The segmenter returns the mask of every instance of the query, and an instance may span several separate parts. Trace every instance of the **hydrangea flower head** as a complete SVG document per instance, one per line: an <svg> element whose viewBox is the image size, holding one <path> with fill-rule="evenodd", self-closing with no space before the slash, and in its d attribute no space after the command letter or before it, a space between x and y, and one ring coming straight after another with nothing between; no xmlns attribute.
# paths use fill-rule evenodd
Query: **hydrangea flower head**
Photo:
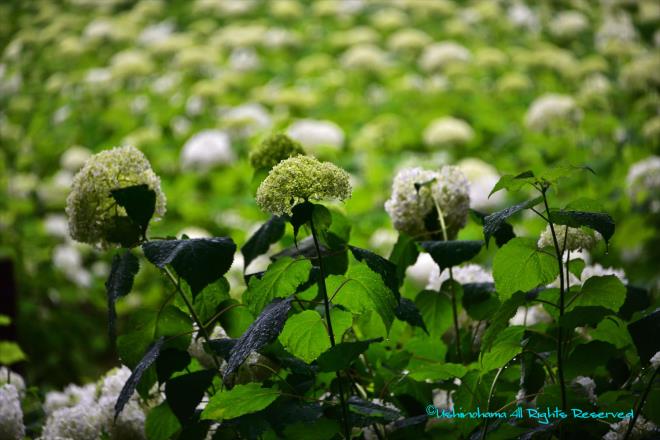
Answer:
<svg viewBox="0 0 660 440"><path fill-rule="evenodd" d="M125 210L117 205L111 194L112 190L136 185L145 184L156 193L156 203L154 217L159 218L164 215L166 208L166 199L161 189L159 177L154 173L149 162L142 152L131 146L125 146L107 150L92 156L74 178L71 191L67 199L66 212L68 217L69 231L72 238L78 241L106 247L110 244L107 239L109 230L114 226L117 217L126 216Z"/></svg>
<svg viewBox="0 0 660 440"><path fill-rule="evenodd" d="M454 166L443 166L440 171L431 171L416 167L401 170L396 176L393 183L391 198L385 202L385 209L391 217L396 229L409 235L417 237L428 235L432 231L428 231L425 222L426 217L437 207L442 211L448 239L453 239L461 228L466 225L469 206L469 184L467 178L459 168Z"/></svg>
<svg viewBox="0 0 660 440"><path fill-rule="evenodd" d="M565 251L588 250L592 249L603 237L597 232L586 231L580 228L574 228L561 225L554 225L554 229L559 247ZM542 232L537 244L538 248L550 247L554 246L550 225L549 224L543 232Z"/></svg>
<svg viewBox="0 0 660 440"><path fill-rule="evenodd" d="M293 156L304 154L304 150L300 144L284 134L273 134L268 137L254 150L250 154L250 161L253 168L258 169L270 169L282 160L286 159Z"/></svg>
<svg viewBox="0 0 660 440"><path fill-rule="evenodd" d="M332 199L345 200L351 196L351 186L348 173L342 169L329 162L321 162L310 156L299 155L282 161L275 165L259 187L257 191L256 200L261 209L276 215L292 214L292 209L295 205L312 200L325 200Z"/></svg>
<svg viewBox="0 0 660 440"><path fill-rule="evenodd" d="M20 400L19 393L14 385L8 383L0 386L0 438L10 440L20 440L24 438L25 434L25 428L23 422L23 414Z"/></svg>

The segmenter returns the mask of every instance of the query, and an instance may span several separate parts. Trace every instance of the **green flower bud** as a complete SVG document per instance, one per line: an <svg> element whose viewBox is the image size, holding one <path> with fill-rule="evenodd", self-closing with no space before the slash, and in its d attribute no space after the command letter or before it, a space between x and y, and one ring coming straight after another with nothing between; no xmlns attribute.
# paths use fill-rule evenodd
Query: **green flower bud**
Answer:
<svg viewBox="0 0 660 440"><path fill-rule="evenodd" d="M269 170L281 161L290 157L296 156L304 153L302 146L297 142L293 140L285 134L273 134L268 137L254 150L250 154L250 160L251 164L254 169L262 169Z"/></svg>

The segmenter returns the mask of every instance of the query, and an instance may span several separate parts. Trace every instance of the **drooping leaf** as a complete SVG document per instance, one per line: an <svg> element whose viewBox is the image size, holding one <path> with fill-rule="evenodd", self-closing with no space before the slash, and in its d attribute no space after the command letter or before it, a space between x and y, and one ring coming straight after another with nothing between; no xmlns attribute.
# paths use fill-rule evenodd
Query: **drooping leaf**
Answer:
<svg viewBox="0 0 660 440"><path fill-rule="evenodd" d="M355 396L351 396L347 401L349 414L354 426L367 426L376 423L388 423L398 419L402 415L399 410L394 409L365 400Z"/></svg>
<svg viewBox="0 0 660 440"><path fill-rule="evenodd" d="M264 346L272 341L279 335L283 328L289 311L291 307L292 297L285 299L276 298L270 304L266 306L262 312L239 339L236 344L231 350L229 359L223 377L225 380L230 374L234 373L252 351L257 351Z"/></svg>
<svg viewBox="0 0 660 440"><path fill-rule="evenodd" d="M558 264L554 257L537 249L536 240L530 238L516 237L499 249L494 258L493 267L493 274L497 291L503 301L517 291L527 292L540 285L547 284L554 280L558 274Z"/></svg>
<svg viewBox="0 0 660 440"><path fill-rule="evenodd" d="M648 365L652 356L660 351L660 338L657 337L660 326L660 307L648 315L638 320L628 324L628 330L637 349L642 365Z"/></svg>
<svg viewBox="0 0 660 440"><path fill-rule="evenodd" d="M23 361L27 359L27 355L23 351L17 343L9 341L0 341L0 365L11 365L15 363Z"/></svg>
<svg viewBox="0 0 660 440"><path fill-rule="evenodd" d="M118 298L125 296L131 291L133 284L134 278L139 270L139 262L137 258L130 250L126 250L122 253L115 254L112 261L111 271L105 284L107 297L108 309L108 331L113 344L116 336L115 326L116 318L115 303Z"/></svg>
<svg viewBox="0 0 660 440"><path fill-rule="evenodd" d="M216 281L228 271L232 264L236 246L230 237L214 237L212 238L202 238L178 240L157 240L144 243L142 247L146 258L159 268L163 268L169 263L180 276L189 284L194 298L204 287Z"/></svg>
<svg viewBox="0 0 660 440"><path fill-rule="evenodd" d="M380 275L384 283L392 292L399 301L400 296L398 287L397 268L395 264L381 256L368 250L352 246L348 246L356 260L366 263L369 268Z"/></svg>
<svg viewBox="0 0 660 440"><path fill-rule="evenodd" d="M250 311L255 315L261 312L267 304L275 298L286 297L293 294L299 286L308 280L312 266L311 262L306 259L293 259L289 257L284 257L277 260L270 265L261 279L255 278L251 279L247 290L243 295L243 301L247 304Z"/></svg>
<svg viewBox="0 0 660 440"><path fill-rule="evenodd" d="M361 313L371 310L375 311L380 317L387 330L391 327L398 301L391 291L385 284L380 276L369 268L367 264L354 261L345 275L331 275L327 277L328 296L334 297L333 303L342 305L354 313Z"/></svg>
<svg viewBox="0 0 660 440"><path fill-rule="evenodd" d="M186 425L192 418L198 405L212 382L215 372L212 370L202 370L175 377L166 381L165 392L168 403L172 411L182 425Z"/></svg>
<svg viewBox="0 0 660 440"><path fill-rule="evenodd" d="M444 295L438 292L425 290L419 293L415 300L415 304L420 312L430 335L437 337L441 337L447 329L451 327L452 323L452 310L450 300Z"/></svg>
<svg viewBox="0 0 660 440"><path fill-rule="evenodd" d="M208 343L209 347L215 354L224 359L229 358L231 350L237 343L238 339L228 338L223 338L221 339L211 339Z"/></svg>
<svg viewBox="0 0 660 440"><path fill-rule="evenodd" d="M104 227L104 236L108 242L116 243L125 248L131 248L137 246L143 238L142 232L139 226L134 223L129 217L116 215L118 216L111 217Z"/></svg>
<svg viewBox="0 0 660 440"><path fill-rule="evenodd" d="M418 308L415 303L411 300L407 298L400 298L399 304L395 310L395 314L396 318L402 321L406 322L412 326L420 327L428 334L429 334L428 330L424 322L421 314Z"/></svg>
<svg viewBox="0 0 660 440"><path fill-rule="evenodd" d="M409 376L416 381L423 381L427 380L440 381L463 377L467 373L468 369L464 365L453 363L429 362L424 362L422 363L416 363L416 368L411 368Z"/></svg>
<svg viewBox="0 0 660 440"><path fill-rule="evenodd" d="M156 193L145 184L141 184L123 188L111 190L111 195L119 205L125 209L128 217L139 229L142 236L144 237L150 220L155 211L156 199Z"/></svg>
<svg viewBox="0 0 660 440"><path fill-rule="evenodd" d="M151 409L147 415L145 425L145 432L149 440L166 440L170 439L181 429L181 425L169 406L167 400L159 405Z"/></svg>
<svg viewBox="0 0 660 440"><path fill-rule="evenodd" d="M506 189L510 191L516 191L522 188L525 184L529 183L533 183L535 180L533 171L526 171L515 176L511 175L503 175L496 184L491 191L489 197L496 192L502 189Z"/></svg>
<svg viewBox="0 0 660 440"><path fill-rule="evenodd" d="M230 390L222 390L216 393L210 400L201 415L201 419L214 420L219 420L232 419L247 414L253 413L266 408L279 397L280 391L273 388L262 388L260 383L253 382L243 385L237 385Z"/></svg>
<svg viewBox="0 0 660 440"><path fill-rule="evenodd" d="M591 212L568 210L560 210L556 209L550 211L550 217L553 223L561 225L566 225L570 227L577 228L583 226L590 228L599 232L607 243L613 235L615 231L615 224L613 219L609 214L601 212Z"/></svg>
<svg viewBox="0 0 660 440"><path fill-rule="evenodd" d="M284 236L286 221L283 217L276 216L272 216L269 220L262 225L248 240L241 249L244 259L244 268L245 270L256 257L267 252L270 246L278 241Z"/></svg>
<svg viewBox="0 0 660 440"><path fill-rule="evenodd" d="M453 240L449 241L425 241L421 243L422 248L429 253L439 267L441 272L445 269L451 267L456 266L473 258L480 252L483 242L472 240Z"/></svg>
<svg viewBox="0 0 660 440"><path fill-rule="evenodd" d="M626 295L626 288L616 276L611 275L605 276L595 276L587 279L575 300L567 307L567 312L577 307L593 307L600 306L611 310L617 312L624 303Z"/></svg>
<svg viewBox="0 0 660 440"><path fill-rule="evenodd" d="M419 254L419 250L414 239L404 234L399 234L397 241L394 246L388 260L395 264L399 286L403 283L405 276L406 269L415 263Z"/></svg>
<svg viewBox="0 0 660 440"><path fill-rule="evenodd" d="M518 212L533 207L541 202L544 198L538 197L533 199L517 204L503 210L496 212L485 217L483 229L486 246L488 246L490 238L498 233L506 222L507 219Z"/></svg>
<svg viewBox="0 0 660 440"><path fill-rule="evenodd" d="M143 374L153 363L157 358L164 343L164 338L162 337L157 339L144 355L140 362L133 369L131 374L122 389L115 404L114 409L115 410L114 417L116 420L126 404L135 391L137 386L141 379Z"/></svg>
<svg viewBox="0 0 660 440"><path fill-rule="evenodd" d="M513 326L505 329L498 335L489 350L482 352L480 358L480 364L482 372L486 372L503 367L515 356L522 352L521 339L526 328L522 326Z"/></svg>
<svg viewBox="0 0 660 440"><path fill-rule="evenodd" d="M313 361L331 345L326 326L320 314L313 310L306 310L298 314L291 316L287 321L279 337L279 340L288 352L308 363Z"/></svg>
<svg viewBox="0 0 660 440"><path fill-rule="evenodd" d="M498 297L493 283L467 283L462 285L463 289L462 304L468 315L475 320L485 320L491 318L495 312L499 309L501 303Z"/></svg>
<svg viewBox="0 0 660 440"><path fill-rule="evenodd" d="M516 237L512 225L506 221L502 221L497 228L492 231L489 238L494 236L497 247L501 247L505 244L512 239ZM470 212L476 222L480 223L483 226L485 223L485 219L488 215L470 208ZM489 244L489 239L484 240L487 248Z"/></svg>
<svg viewBox="0 0 660 440"><path fill-rule="evenodd" d="M328 372L342 370L348 368L357 357L368 349L370 344L383 341L381 338L352 342L346 342L340 343L328 349L319 356L317 362L319 371L324 372Z"/></svg>

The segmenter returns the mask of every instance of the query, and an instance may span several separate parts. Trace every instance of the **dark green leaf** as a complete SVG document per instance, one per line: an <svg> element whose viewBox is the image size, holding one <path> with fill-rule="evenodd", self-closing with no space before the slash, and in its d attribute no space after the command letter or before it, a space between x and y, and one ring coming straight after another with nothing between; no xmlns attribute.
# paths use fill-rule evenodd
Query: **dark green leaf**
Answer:
<svg viewBox="0 0 660 440"><path fill-rule="evenodd" d="M388 423L397 420L401 415L401 411L394 409L365 400L355 396L351 396L347 401L350 416L355 426L367 426L376 423Z"/></svg>
<svg viewBox="0 0 660 440"><path fill-rule="evenodd" d="M181 349L187 348L193 328L191 319L189 315L173 305L166 305L159 313L156 323L155 336L159 337L163 336L169 338L168 346L174 346Z"/></svg>
<svg viewBox="0 0 660 440"><path fill-rule="evenodd" d="M389 261L395 264L399 287L402 284L405 277L405 273L407 268L415 263L419 254L419 250L413 238L403 234L399 234L398 238L390 254Z"/></svg>
<svg viewBox="0 0 660 440"><path fill-rule="evenodd" d="M149 440L168 440L173 438L174 434L182 428L179 422L166 401L151 409L148 413L146 418L145 427L146 435Z"/></svg>
<svg viewBox="0 0 660 440"><path fill-rule="evenodd" d="M395 264L381 256L368 250L359 248L352 246L349 247L354 257L360 262L364 261L371 270L379 274L385 284L392 292L395 297L399 300L400 296L398 288L397 268Z"/></svg>
<svg viewBox="0 0 660 440"><path fill-rule="evenodd" d="M340 343L330 348L319 356L317 362L319 371L326 372L342 370L348 368L357 357L365 351L366 351L371 343L381 342L382 338L353 342L346 342Z"/></svg>
<svg viewBox="0 0 660 440"><path fill-rule="evenodd" d="M637 349L642 365L648 365L652 356L660 351L660 338L658 337L660 326L660 307L648 315L638 320L628 324L628 330Z"/></svg>
<svg viewBox="0 0 660 440"><path fill-rule="evenodd" d="M113 344L116 336L115 326L116 318L115 303L118 298L125 296L131 291L133 284L134 278L139 270L139 260L132 254L130 250L127 250L122 253L115 254L112 261L111 271L105 284L107 296L108 310L108 329L111 340Z"/></svg>
<svg viewBox="0 0 660 440"><path fill-rule="evenodd" d="M466 374L468 370L466 367L461 364L451 363L429 362L417 362L410 365L410 376L413 380L420 381L424 381L428 380L439 381L447 380L456 378L460 378Z"/></svg>
<svg viewBox="0 0 660 440"><path fill-rule="evenodd" d="M533 207L541 202L544 198L538 197L533 199L517 204L505 209L489 215L484 218L484 225L483 229L486 246L488 246L489 240L491 236L497 235L497 233L501 231L505 224L507 219L518 212Z"/></svg>
<svg viewBox="0 0 660 440"><path fill-rule="evenodd" d="M608 342L612 344L619 349L626 348L627 346L632 344L632 340L624 322L619 318L615 316L609 316L599 323L596 328L589 332L589 334L594 340L598 340Z"/></svg>
<svg viewBox="0 0 660 440"><path fill-rule="evenodd" d="M124 385L119 395L114 407L114 419L116 420L126 404L133 394L143 374L153 363L159 355L165 339L161 337L154 343L144 355L141 361L136 365L128 379Z"/></svg>
<svg viewBox="0 0 660 440"><path fill-rule="evenodd" d="M625 301L619 310L618 315L625 320L630 320L634 312L643 310L650 306L649 290L630 285L626 285L627 292Z"/></svg>
<svg viewBox="0 0 660 440"><path fill-rule="evenodd" d="M611 314L613 312L605 307L595 306L579 306L581 307L576 307L565 313L559 320L559 324L564 328L571 331L579 326L589 326L594 327L605 317Z"/></svg>
<svg viewBox="0 0 660 440"><path fill-rule="evenodd" d="M264 309L261 313L241 337L231 351L226 370L222 376L225 380L234 372L235 372L252 351L257 351L277 337L283 329L289 311L291 307L292 297L285 299L276 298L268 305Z"/></svg>
<svg viewBox="0 0 660 440"><path fill-rule="evenodd" d="M175 271L190 285L193 297L209 284L216 281L228 271L232 264L236 246L230 237L215 237L213 238L204 238L180 240L163 240L149 241L142 246L147 259L159 268L164 268L167 264L171 264Z"/></svg>
<svg viewBox="0 0 660 440"><path fill-rule="evenodd" d="M189 365L191 358L187 351L171 348L162 350L156 362L156 371L159 383L163 383L172 376L173 373L184 370Z"/></svg>
<svg viewBox="0 0 660 440"><path fill-rule="evenodd" d="M221 358L226 359L230 357L231 350L236 344L238 340L231 338L225 338L221 339L211 339L208 344L209 344L211 350Z"/></svg>
<svg viewBox="0 0 660 440"><path fill-rule="evenodd" d="M294 232L294 241L297 241L297 237L299 230L303 225L308 223L312 218L314 210L315 205L309 202L305 202L292 207L292 214L294 215L288 217L289 222L292 224Z"/></svg>
<svg viewBox="0 0 660 440"><path fill-rule="evenodd" d="M197 406L203 397L205 392L211 384L215 373L213 370L203 370L175 377L168 380L166 384L165 391L167 402L181 424L186 425L190 422L195 412Z"/></svg>
<svg viewBox="0 0 660 440"><path fill-rule="evenodd" d="M395 314L396 318L409 324L413 326L419 327L423 329L427 334L429 334L421 314L419 310L413 301L407 298L400 298L399 304L395 310Z"/></svg>
<svg viewBox="0 0 660 440"><path fill-rule="evenodd" d="M601 212L591 212L567 210L555 210L550 211L550 217L553 223L561 225L566 225L575 228L585 226L599 232L603 237L607 245L615 230L615 222L609 214Z"/></svg>
<svg viewBox="0 0 660 440"><path fill-rule="evenodd" d="M270 246L278 241L283 237L285 230L285 218L277 216L272 216L269 220L262 225L248 240L241 249L244 259L244 269L246 269L253 260L258 256L267 252Z"/></svg>
<svg viewBox="0 0 660 440"><path fill-rule="evenodd" d="M122 216L113 216L104 227L104 237L108 242L120 244L122 247L131 248L139 244L142 237L142 233L140 229L130 218Z"/></svg>
<svg viewBox="0 0 660 440"><path fill-rule="evenodd" d="M565 377L569 380L577 376L590 376L594 375L594 371L599 368L604 368L612 357L616 355L617 351L613 345L602 341L593 341L576 346L570 354L565 362L564 371Z"/></svg>
<svg viewBox="0 0 660 440"><path fill-rule="evenodd" d="M462 285L463 289L462 304L467 313L471 318L479 321L489 319L499 308L501 303L497 296L493 283L468 283Z"/></svg>
<svg viewBox="0 0 660 440"><path fill-rule="evenodd" d="M455 266L470 260L480 252L483 242L480 241L456 240L450 241L425 241L421 243L422 248L428 252L439 267L441 272L447 268Z"/></svg>
<svg viewBox="0 0 660 440"><path fill-rule="evenodd" d="M221 310L221 304L230 298L229 294L230 286L228 281L223 276L216 282L212 283L207 286L195 297L193 306L198 316L201 321L210 325L207 321L216 315Z"/></svg>
<svg viewBox="0 0 660 440"><path fill-rule="evenodd" d="M141 184L133 186L111 190L111 194L117 203L125 209L128 216L134 224L138 226L142 236L144 237L150 220L154 213L156 201L156 193L145 184Z"/></svg>

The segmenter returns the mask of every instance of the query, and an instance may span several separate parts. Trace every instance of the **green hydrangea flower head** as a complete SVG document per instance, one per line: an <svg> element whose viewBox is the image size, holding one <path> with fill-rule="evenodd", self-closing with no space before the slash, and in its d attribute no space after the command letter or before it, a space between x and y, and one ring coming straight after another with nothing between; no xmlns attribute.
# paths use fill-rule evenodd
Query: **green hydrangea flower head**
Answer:
<svg viewBox="0 0 660 440"><path fill-rule="evenodd" d="M305 153L301 145L284 134L272 134L259 144L250 154L250 160L251 164L254 169L262 169L269 170L283 160L295 156Z"/></svg>
<svg viewBox="0 0 660 440"><path fill-rule="evenodd" d="M586 230L582 228L574 228L555 224L554 227L558 245L563 248L565 242L565 247L564 251L590 250L595 247L598 242L602 240L601 234L595 231ZM545 230L541 234L537 243L538 248L550 247L554 246L550 225L547 225Z"/></svg>
<svg viewBox="0 0 660 440"><path fill-rule="evenodd" d="M299 155L284 160L275 165L259 187L257 191L256 200L261 209L276 215L281 215L285 214L292 215L292 208L298 204L313 200L344 200L350 197L352 191L348 173L342 169L329 162L321 162L312 156Z"/></svg>
<svg viewBox="0 0 660 440"><path fill-rule="evenodd" d="M117 204L110 194L113 190L141 184L145 184L156 193L156 202L154 219L160 219L166 212L166 198L160 187L160 178L154 173L148 160L141 151L131 146L123 146L101 152L89 158L74 178L70 194L67 198L66 209L70 236L75 240L104 248L109 247L108 232L115 224L116 217L126 217L126 211Z"/></svg>

